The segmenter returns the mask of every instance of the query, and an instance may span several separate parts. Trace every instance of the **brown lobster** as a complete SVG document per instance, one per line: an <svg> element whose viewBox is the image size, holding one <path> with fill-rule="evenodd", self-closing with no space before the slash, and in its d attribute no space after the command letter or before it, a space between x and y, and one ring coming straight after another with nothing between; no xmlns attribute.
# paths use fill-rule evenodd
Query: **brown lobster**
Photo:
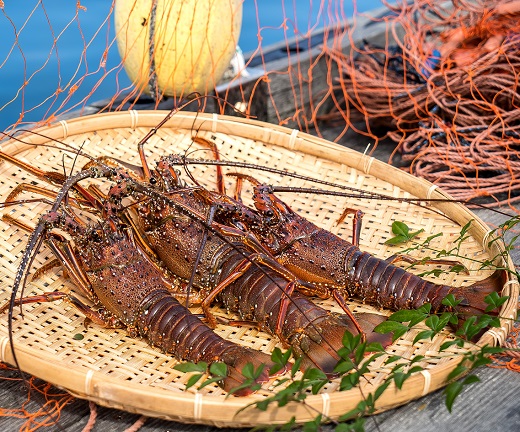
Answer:
<svg viewBox="0 0 520 432"><path fill-rule="evenodd" d="M382 260L358 249L362 212L347 208L338 220L343 220L348 213L354 213L354 225L351 243L328 231L317 226L294 211L274 194L271 186L262 184L251 176L237 173L229 174L237 178L235 198L227 197L223 186L221 166L220 159L216 145L200 137L196 142L212 149L217 169L217 192L209 192L213 201L218 203L214 218L220 223L238 227L250 233L285 267L302 280L313 284L309 286L301 286L300 291L323 298L334 297L340 306L346 309L345 297L358 299L374 306L394 310L418 308L427 302L431 304L433 313L443 310L442 300L451 293L460 301L455 310L463 322L466 317L483 314L488 306L484 298L492 292L500 292L505 282L506 272L498 270L485 279L466 287L453 287L429 282L392 264L401 259L413 263L409 257L398 256ZM254 188L253 201L256 209L243 205L240 197L241 185L244 180L251 182ZM162 160L170 167L183 166L188 173L187 164L212 162L191 160L177 155L172 155ZM252 167L252 164L230 163L230 165ZM277 170L267 167L271 173ZM303 178L295 173L296 178Z"/></svg>
<svg viewBox="0 0 520 432"><path fill-rule="evenodd" d="M249 234L236 228L218 224L212 221L216 203L206 202L212 198L205 189L196 187L188 190L181 187L175 171L161 159L154 171L150 174L147 183L155 185L153 189L129 177L121 181L109 191L107 198L116 208L120 208L123 197L133 196L137 202L138 225L158 256L169 270L180 277L192 281L204 299L202 306L209 321L213 320L209 307L217 297L228 310L236 311L242 320L255 323L264 330L279 337L284 344L291 347L297 356L303 356L302 368L317 367L330 376L334 375L334 367L340 358L336 352L342 347L342 339L345 331L367 333L369 342L379 341L386 345L390 343L390 337L376 334L371 330L385 318L376 314L360 314L355 317L358 328L348 316L337 316L316 305L295 290L300 283L288 270L283 267Z"/></svg>
<svg viewBox="0 0 520 432"><path fill-rule="evenodd" d="M412 262L411 258L404 256L394 256L385 261L359 249L360 213L350 209L346 210L340 218L341 221L348 212L354 213L353 241L351 243L328 231L317 226L295 212L274 194L271 187L260 183L251 176L234 173L238 180L238 191L242 180L250 181L254 186L253 200L258 217L237 218L240 224L253 234L277 259L281 263L301 279L312 283L317 287L314 294L324 298L334 296L341 304L344 296L355 298L372 305L393 310L418 308L427 302L431 304L433 313L443 310L442 300L451 293L460 303L454 309L464 321L465 317L483 314L488 306L484 298L492 292L500 292L505 282L506 271L498 270L485 279L466 287L454 287L432 283L404 270L392 264L401 259ZM229 221L229 214L223 216ZM218 213L214 219L220 220Z"/></svg>
<svg viewBox="0 0 520 432"><path fill-rule="evenodd" d="M172 281L167 279L164 274L134 240L132 231L123 225L106 207L98 224L86 225L68 208L64 208L60 203L66 195L66 191L75 184L75 180L98 174L90 170L81 173L68 180L58 195L51 211L43 215L32 233L15 280L12 301L0 308L0 313L9 308L11 318L13 305L37 302L63 300L71 304L86 316L86 320L107 328L125 328L132 337L139 336L147 340L152 345L185 360L212 362L224 362L227 366L227 375L220 384L227 391L243 384L246 379L240 372L248 362L262 372L257 379L258 383L269 381L269 368L274 364L268 355L236 344L221 338L210 328L177 301L172 292ZM94 309L71 294L57 291L15 300L15 296L39 238L43 239L60 261L81 293L94 303ZM63 236L51 231L57 228L69 234L74 242L72 246ZM252 393L248 387L237 391L236 395L246 395ZM115 173L104 172L103 175L110 176ZM17 223L21 227L27 229L23 224Z"/></svg>

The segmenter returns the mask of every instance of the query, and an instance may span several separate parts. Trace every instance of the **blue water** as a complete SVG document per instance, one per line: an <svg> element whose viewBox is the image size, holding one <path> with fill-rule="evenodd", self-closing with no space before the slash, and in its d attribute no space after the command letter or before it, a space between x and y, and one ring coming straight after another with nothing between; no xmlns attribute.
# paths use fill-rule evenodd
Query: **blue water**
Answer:
<svg viewBox="0 0 520 432"><path fill-rule="evenodd" d="M90 94L89 102L107 98L131 85L120 64L120 58L114 42L105 53L107 44L114 40L113 20L106 21L112 2L108 0L82 0L81 4L87 10L78 10L78 20L71 21L76 13L76 0L19 0L5 2L4 10L0 12L0 130L4 130L18 120L20 112L24 112L23 122L38 121L52 113L66 100L65 108L80 107L84 99ZM331 4L343 3L343 10L321 9L319 0L244 0L242 32L238 43L245 53L257 48L259 34L264 48L270 44L307 32L315 27L331 24L331 16L339 16L342 20L353 15L352 1L323 1ZM357 3L360 12L382 6L380 0L362 0ZM24 91L19 91L25 80L29 82ZM285 16L286 32L280 28ZM57 44L53 45L54 38L60 35ZM65 90L56 96L56 88ZM71 87L76 90L70 93Z"/></svg>

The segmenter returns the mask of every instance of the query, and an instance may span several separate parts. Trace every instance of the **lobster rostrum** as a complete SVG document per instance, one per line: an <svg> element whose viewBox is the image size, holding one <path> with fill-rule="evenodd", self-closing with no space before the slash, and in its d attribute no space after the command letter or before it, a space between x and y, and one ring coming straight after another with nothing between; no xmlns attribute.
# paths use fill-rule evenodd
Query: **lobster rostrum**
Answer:
<svg viewBox="0 0 520 432"><path fill-rule="evenodd" d="M133 233L111 211L109 206L102 206L103 212L98 223L94 225L85 223L67 206L63 206L61 202L76 180L93 176L92 168L68 179L65 185L58 194L51 210L42 216L32 233L15 280L11 302L1 307L0 312L9 308L10 324L12 319L13 306L17 304L62 300L71 304L86 316L86 323L91 321L106 328L125 328L132 337L140 336L156 347L180 359L210 363L219 361L227 364L227 375L220 384L227 391L243 384L246 379L240 372L249 363L262 372L256 382L265 382L270 379L269 370L273 363L268 355L242 346L222 338L178 301L174 295L176 282L166 278L163 271L155 264L134 239ZM94 307L85 304L73 294L57 291L29 297L15 298L28 265L35 252L35 245L41 244L42 238L57 257L83 296L93 303ZM72 238L72 243L68 242L56 229L66 232ZM238 390L236 395L246 395L252 393L249 388ZM114 171L103 171L103 176L113 177Z"/></svg>

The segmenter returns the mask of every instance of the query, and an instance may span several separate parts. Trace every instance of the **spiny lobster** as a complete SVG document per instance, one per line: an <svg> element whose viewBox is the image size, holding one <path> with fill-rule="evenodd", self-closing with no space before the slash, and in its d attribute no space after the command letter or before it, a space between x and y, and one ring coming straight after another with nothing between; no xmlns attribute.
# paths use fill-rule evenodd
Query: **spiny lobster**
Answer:
<svg viewBox="0 0 520 432"><path fill-rule="evenodd" d="M114 173L89 170L69 178L56 197L51 210L42 216L31 235L15 280L11 302L0 308L0 313L8 309L12 317L12 307L17 304L63 300L71 304L86 316L86 320L107 328L125 328L132 337L140 336L156 347L181 359L211 363L218 361L227 364L227 375L220 384L227 391L243 384L246 379L240 372L250 362L256 370L262 370L255 381L264 382L269 380L269 370L273 363L268 355L239 345L222 338L174 298L173 287L174 281L168 280L164 274L136 242L132 233L108 208L99 205L103 210L99 224L87 225L67 207L63 206L62 202L69 189L83 178L101 175L111 177ZM23 279L27 266L36 250L34 246L41 243L41 237L59 259L81 294L93 302L94 308L85 304L73 294L57 291L14 300ZM73 245L61 235L51 231L55 229L64 231L72 237ZM246 395L252 392L248 387L237 390L236 395ZM13 222L28 230L22 223Z"/></svg>

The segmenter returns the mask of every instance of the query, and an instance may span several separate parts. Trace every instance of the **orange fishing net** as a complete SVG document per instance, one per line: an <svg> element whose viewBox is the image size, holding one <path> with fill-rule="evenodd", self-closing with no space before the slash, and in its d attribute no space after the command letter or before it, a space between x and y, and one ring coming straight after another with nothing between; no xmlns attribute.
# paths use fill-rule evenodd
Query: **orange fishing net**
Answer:
<svg viewBox="0 0 520 432"><path fill-rule="evenodd" d="M20 427L20 431L35 431L43 427L51 426L59 421L61 411L64 406L72 401L74 397L64 391L57 389L50 384L41 381L33 377L28 377L26 384L28 386L27 399L20 408L4 408L0 407L0 417L11 417L25 419L24 423ZM15 369L0 362L0 386L3 380L23 382L20 377L9 372L15 371ZM36 404L31 402L34 396L38 396Z"/></svg>
<svg viewBox="0 0 520 432"><path fill-rule="evenodd" d="M446 189L458 200L479 200L512 206L520 201L520 90L520 0L456 0L441 2L434 0L357 2L340 0L298 0L278 2L231 0L216 0L214 9L200 7L194 12L164 9L164 0L95 2L54 2L47 0L8 2L0 0L0 125L0 130L9 135L17 128L31 128L69 117L112 110L167 108L187 102L194 90L207 97L193 102L187 109L253 117L324 136L348 145L346 132L355 132L380 145L397 144L390 161L402 163L408 170ZM34 389L45 396L45 406L36 412L19 409L0 409L0 414L26 417L26 430L34 430L49 422L48 412L58 415L62 406L70 401L70 396L52 393L49 386L35 385ZM180 32L198 36L198 46L180 39ZM366 8L385 7L367 15ZM179 27L176 37L170 29Z"/></svg>
<svg viewBox="0 0 520 432"><path fill-rule="evenodd" d="M490 196L497 204L511 204L520 201L520 133L519 129L520 1L468 1L436 2L429 0L420 0L391 7L393 12L380 18L385 24L386 34L382 45L369 42L353 46L350 52L331 48L326 51L338 64L339 74L334 88L337 100L334 109L321 118L330 122L343 123L348 127L361 123L362 132L376 141L388 136L399 145L396 150L411 172L445 188L457 199L467 200Z"/></svg>

